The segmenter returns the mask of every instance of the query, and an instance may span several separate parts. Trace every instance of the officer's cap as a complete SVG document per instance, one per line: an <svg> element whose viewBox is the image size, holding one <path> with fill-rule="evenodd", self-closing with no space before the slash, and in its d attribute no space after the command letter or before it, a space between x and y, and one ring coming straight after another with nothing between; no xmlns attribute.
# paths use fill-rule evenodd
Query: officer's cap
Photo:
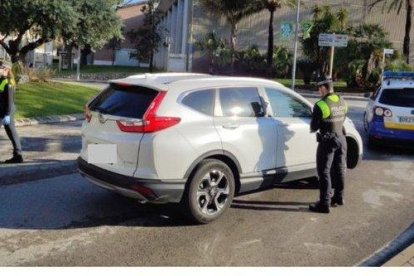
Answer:
<svg viewBox="0 0 414 276"><path fill-rule="evenodd" d="M332 79L325 76L323 76L319 78L317 84L318 88L320 86L326 85L324 86L330 86L332 83Z"/></svg>

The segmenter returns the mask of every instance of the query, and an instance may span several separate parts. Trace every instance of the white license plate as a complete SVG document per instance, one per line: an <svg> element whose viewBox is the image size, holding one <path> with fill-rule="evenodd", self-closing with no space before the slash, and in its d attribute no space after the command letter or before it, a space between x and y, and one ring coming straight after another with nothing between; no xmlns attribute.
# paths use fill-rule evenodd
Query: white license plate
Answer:
<svg viewBox="0 0 414 276"><path fill-rule="evenodd" d="M414 116L400 116L399 118L399 122L402 123L410 123L408 124L414 123Z"/></svg>
<svg viewBox="0 0 414 276"><path fill-rule="evenodd" d="M87 149L88 153L88 163L95 164L116 164L117 162L117 145L113 144L90 144Z"/></svg>

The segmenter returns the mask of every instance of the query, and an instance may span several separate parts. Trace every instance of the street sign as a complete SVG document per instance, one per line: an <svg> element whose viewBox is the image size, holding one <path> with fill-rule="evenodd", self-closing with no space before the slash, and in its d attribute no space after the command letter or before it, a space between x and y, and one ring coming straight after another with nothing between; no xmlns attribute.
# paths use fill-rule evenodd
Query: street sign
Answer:
<svg viewBox="0 0 414 276"><path fill-rule="evenodd" d="M346 35L342 35L325 33L321 33L320 35L319 33L318 45L322 47L347 47L348 41L348 36Z"/></svg>
<svg viewBox="0 0 414 276"><path fill-rule="evenodd" d="M287 40L291 38L294 32L294 27L293 23L289 22L282 22L280 26L280 35L283 40Z"/></svg>
<svg viewBox="0 0 414 276"><path fill-rule="evenodd" d="M384 54L386 55L390 55L394 54L394 49L384 49Z"/></svg>
<svg viewBox="0 0 414 276"><path fill-rule="evenodd" d="M303 35L303 39L306 39L310 37L310 33L312 29L313 25L311 21L305 20L307 21L302 21L301 23L301 27Z"/></svg>

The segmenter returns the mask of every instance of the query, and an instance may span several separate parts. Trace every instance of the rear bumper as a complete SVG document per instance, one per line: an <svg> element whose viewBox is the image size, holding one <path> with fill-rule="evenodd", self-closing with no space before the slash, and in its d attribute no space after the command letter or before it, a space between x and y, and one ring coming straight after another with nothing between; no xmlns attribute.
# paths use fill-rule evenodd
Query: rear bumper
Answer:
<svg viewBox="0 0 414 276"><path fill-rule="evenodd" d="M374 141L380 143L384 143L397 146L407 146L412 147L414 140L414 131L408 130L403 130L391 129L385 128L383 122L372 122L370 125L368 134Z"/></svg>
<svg viewBox="0 0 414 276"><path fill-rule="evenodd" d="M136 199L143 203L149 202L156 203L165 203L172 202L176 203L180 202L184 191L186 180L177 180L167 181L151 179L142 179L123 175L108 171L88 163L83 159L80 156L77 161L80 174L91 182L101 187L120 194L124 196Z"/></svg>

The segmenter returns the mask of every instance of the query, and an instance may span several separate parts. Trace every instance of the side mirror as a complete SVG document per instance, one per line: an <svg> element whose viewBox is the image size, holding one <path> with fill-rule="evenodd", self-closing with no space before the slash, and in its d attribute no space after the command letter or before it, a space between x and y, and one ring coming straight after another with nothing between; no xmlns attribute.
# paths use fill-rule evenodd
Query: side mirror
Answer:
<svg viewBox="0 0 414 276"><path fill-rule="evenodd" d="M371 93L370 92L366 92L365 94L364 92L364 98L371 98Z"/></svg>

